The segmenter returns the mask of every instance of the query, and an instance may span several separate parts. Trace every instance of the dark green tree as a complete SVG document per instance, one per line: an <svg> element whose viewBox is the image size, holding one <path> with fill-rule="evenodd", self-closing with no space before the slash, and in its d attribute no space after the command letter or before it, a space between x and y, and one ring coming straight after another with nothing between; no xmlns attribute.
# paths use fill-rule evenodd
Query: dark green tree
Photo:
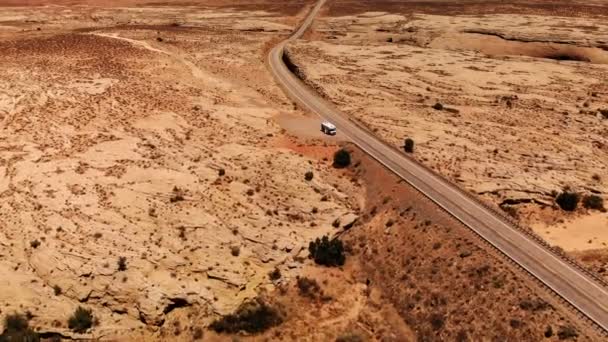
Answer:
<svg viewBox="0 0 608 342"><path fill-rule="evenodd" d="M406 138L404 142L404 148L405 152L409 153L413 153L414 149L414 141L410 138Z"/></svg>
<svg viewBox="0 0 608 342"><path fill-rule="evenodd" d="M348 151L344 149L339 149L334 155L334 161L333 163L334 167L339 168L344 168L350 165L351 161L351 157L349 152Z"/></svg>
<svg viewBox="0 0 608 342"><path fill-rule="evenodd" d="M340 266L344 264L345 260L344 247L342 241L335 239L330 240L328 236L323 236L321 239L317 238L316 240L309 243L309 256L314 259L315 263L326 266Z"/></svg>

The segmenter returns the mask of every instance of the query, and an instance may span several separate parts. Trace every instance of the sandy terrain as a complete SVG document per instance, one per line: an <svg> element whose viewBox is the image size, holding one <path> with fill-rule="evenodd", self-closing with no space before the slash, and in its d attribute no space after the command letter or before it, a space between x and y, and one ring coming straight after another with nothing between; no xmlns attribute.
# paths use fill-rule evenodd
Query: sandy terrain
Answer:
<svg viewBox="0 0 608 342"><path fill-rule="evenodd" d="M505 208L510 207L524 223L533 224L542 235L548 230L559 230L561 238L548 239L568 250L580 250L604 246L608 241L601 227L606 228L606 214L595 214L587 218L584 210L568 215L553 209L555 193L568 186L583 194L597 194L604 197L608 190L604 177L608 168L608 118L600 111L608 108L608 90L605 81L608 77L608 26L604 19L536 15L516 16L504 13L448 16L416 13L404 14L380 12L367 12L346 16L326 17L318 22L310 40L290 45L290 56L307 82L345 111L375 131L388 142L400 148L407 136L415 141L415 158L488 201ZM579 229L590 221L599 229ZM568 229L557 228L553 224L564 220ZM442 111L432 108L438 103L443 106Z"/></svg>
<svg viewBox="0 0 608 342"><path fill-rule="evenodd" d="M0 243L2 247L0 293L1 314L28 309L33 315L32 325L70 337L65 321L78 304L93 308L99 323L93 337L123 336L135 328L148 335L160 326L179 308L190 307L192 318L202 325L216 315L231 312L242 300L256 296L258 290L270 284L267 274L278 266L287 277L301 265L294 261L309 240L332 230L335 218L352 215L358 204L345 194L355 191L351 182L333 176L330 164L301 155L275 141L282 129L271 118L293 111L260 62L265 44L277 34L290 32L289 19L264 12L191 10L186 8L142 9L32 9L10 8L0 14L0 66L3 77L0 83L1 161ZM114 22L121 25L127 17L133 26L100 28ZM126 271L117 270L118 257L126 257ZM310 182L303 178L308 170L316 174ZM169 25L178 16L185 26ZM84 12L89 16L86 22L79 20Z"/></svg>
<svg viewBox="0 0 608 342"><path fill-rule="evenodd" d="M40 0L22 1L0 0L0 152L0 315L30 311L34 330L56 336L132 341L192 341L196 331L253 297L265 296L287 313L284 324L256 336L219 335L205 329L204 340L358 341L469 340L539 340L551 325L553 341L565 327L572 327L581 340L598 340L596 333L544 289L420 195L355 150L353 169L333 170L331 160L343 138L320 135L318 119L298 111L275 84L264 64L265 52L300 20L305 1L248 1ZM392 31L375 31L378 25L397 30L404 16L374 14L323 20L309 38L324 37L326 42L300 43L292 48L311 83L396 145L406 135L415 137L419 157L451 176L460 167L462 184L478 192L502 189L488 199L530 197L540 202L574 166L563 158L554 160L556 172L541 177L544 169L517 144L500 141L501 157L492 159L496 168L514 180L484 176L479 162L493 155L478 146L495 137L495 131L476 137L491 126L499 130L509 125L496 123L509 112L516 123L507 130L515 137L527 123L533 101L550 101L559 111L567 100L548 91L512 100L512 109L494 98L514 92L514 85L500 83L508 71L517 70L510 81L555 87L553 73L598 93L598 99L578 90L567 96L583 96L591 102L586 111L597 108L608 92L597 83L605 71L601 59L583 75L583 67L524 59L486 59L476 53L448 51L460 32L442 32L447 18L419 17L437 25L424 25L439 47L429 49L405 44L416 36L404 32L398 45L385 43ZM339 233L349 248L346 266L335 270L316 266L306 258L308 241L327 233ZM546 123L569 137L602 140L604 121L569 107L570 115ZM75 334L67 327L67 319L78 305L92 309L98 324L85 334ZM601 173L605 167L605 147L582 145L580 159ZM315 279L323 292L304 297L295 284L297 276ZM465 66L449 78L439 64L460 63L469 57L479 69L473 76ZM590 187L587 169L566 176L569 184ZM461 111L459 115L427 109L437 99ZM600 249L583 256L600 269L608 260ZM455 18L458 25L486 29L483 18ZM571 31L573 40L593 45L580 27ZM543 135L553 149L576 148ZM342 228L356 218L358 223L346 233L332 225L338 217ZM475 86L475 78L488 79L486 92ZM531 35L534 31L517 32L515 23L504 34ZM568 241L568 235L549 232L556 242ZM540 177L524 184L516 180L529 174ZM590 246L600 248L605 238L599 235ZM529 171L512 166L530 160ZM279 269L280 279L270 280L269 272ZM590 49L592 58L603 58L601 52ZM313 171L313 180L304 180L306 171ZM591 185L603 193L604 182ZM338 89L327 85L336 81L343 82ZM383 120L364 120L380 113ZM408 74L419 68L416 78Z"/></svg>

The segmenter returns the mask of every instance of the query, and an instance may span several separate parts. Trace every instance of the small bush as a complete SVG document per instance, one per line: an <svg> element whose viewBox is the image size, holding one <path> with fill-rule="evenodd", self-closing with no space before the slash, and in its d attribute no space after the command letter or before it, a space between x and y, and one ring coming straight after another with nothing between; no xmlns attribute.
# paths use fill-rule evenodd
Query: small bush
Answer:
<svg viewBox="0 0 608 342"><path fill-rule="evenodd" d="M343 149L339 149L334 155L334 161L333 163L334 167L339 168L344 168L349 166L351 162L351 158L350 154L347 150Z"/></svg>
<svg viewBox="0 0 608 342"><path fill-rule="evenodd" d="M28 318L20 314L15 314L5 316L4 322L5 330L0 336L0 341L15 342L36 342L40 341L39 335L29 327Z"/></svg>
<svg viewBox="0 0 608 342"><path fill-rule="evenodd" d="M270 280L275 281L281 278L282 275L279 269L277 268L276 267L273 271L269 272L269 276Z"/></svg>
<svg viewBox="0 0 608 342"><path fill-rule="evenodd" d="M316 298L317 294L321 294L321 289L316 280L311 278L303 277L297 277L297 284L299 291L300 295L311 298Z"/></svg>
<svg viewBox="0 0 608 342"><path fill-rule="evenodd" d="M62 294L62 288L58 285L54 285L53 288L55 296L58 296Z"/></svg>
<svg viewBox="0 0 608 342"><path fill-rule="evenodd" d="M127 270L127 268L126 257L120 256L117 263L118 269L118 271L123 271Z"/></svg>
<svg viewBox="0 0 608 342"><path fill-rule="evenodd" d="M570 326L561 326L558 331L557 335L560 341L561 340L569 339L573 338L578 337L578 334L574 327Z"/></svg>
<svg viewBox="0 0 608 342"><path fill-rule="evenodd" d="M22 314L14 313L16 314L7 315L4 320L4 324L5 328L7 331L18 332L28 329L29 325L28 320Z"/></svg>
<svg viewBox="0 0 608 342"><path fill-rule="evenodd" d="M582 203L584 207L588 209L603 210L605 209L604 206L603 198L599 196L595 195L591 194L593 195L588 195L584 197Z"/></svg>
<svg viewBox="0 0 608 342"><path fill-rule="evenodd" d="M433 330L437 330L441 329L444 325L444 317L440 314L432 314L430 318L430 322L433 329Z"/></svg>
<svg viewBox="0 0 608 342"><path fill-rule="evenodd" d="M307 181L311 181L313 179L314 175L312 171L307 171L305 174L305 180Z"/></svg>
<svg viewBox="0 0 608 342"><path fill-rule="evenodd" d="M443 110L444 106L441 103L437 102L432 108L436 110Z"/></svg>
<svg viewBox="0 0 608 342"><path fill-rule="evenodd" d="M36 239L37 240L33 240L30 242L30 246L35 249L41 245L40 241Z"/></svg>
<svg viewBox="0 0 608 342"><path fill-rule="evenodd" d="M405 152L409 153L413 153L414 151L414 141L410 138L406 138L404 142L404 148Z"/></svg>
<svg viewBox="0 0 608 342"><path fill-rule="evenodd" d="M230 248L231 250L231 255L236 257L240 255L240 247L236 245Z"/></svg>
<svg viewBox="0 0 608 342"><path fill-rule="evenodd" d="M224 316L211 323L210 328L218 333L238 333L242 331L249 333L260 333L274 326L281 324L283 320L280 312L260 299L243 303L234 313Z"/></svg>
<svg viewBox="0 0 608 342"><path fill-rule="evenodd" d="M204 333L202 328L198 327L195 327L192 333L192 339L195 340L199 340L203 338L204 337Z"/></svg>
<svg viewBox="0 0 608 342"><path fill-rule="evenodd" d="M308 248L310 254L309 257L314 259L315 263L326 266L340 266L344 264L345 260L344 247L342 242L338 239L330 240L328 236L323 236L320 240L318 237L315 241L311 241Z"/></svg>
<svg viewBox="0 0 608 342"><path fill-rule="evenodd" d="M547 338L549 338L553 336L553 330L551 326L549 324L546 328L545 333L544 331L544 336Z"/></svg>
<svg viewBox="0 0 608 342"><path fill-rule="evenodd" d="M77 333L83 333L87 330L92 327L94 322L94 318L90 309L86 309L79 306L75 311L68 321L68 328Z"/></svg>
<svg viewBox="0 0 608 342"><path fill-rule="evenodd" d="M220 170L219 168L218 175L220 176L224 176L226 172L225 169L221 168Z"/></svg>
<svg viewBox="0 0 608 342"><path fill-rule="evenodd" d="M579 196L577 193L569 191L570 190L565 190L557 196L555 200L562 210L567 211L572 211L576 210L579 200Z"/></svg>

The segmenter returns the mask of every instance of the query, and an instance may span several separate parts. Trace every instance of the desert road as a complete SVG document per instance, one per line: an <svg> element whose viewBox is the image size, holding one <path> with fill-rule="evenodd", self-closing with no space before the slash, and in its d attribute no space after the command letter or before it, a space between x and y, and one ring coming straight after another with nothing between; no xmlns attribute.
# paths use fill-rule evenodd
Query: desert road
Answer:
<svg viewBox="0 0 608 342"><path fill-rule="evenodd" d="M608 290L584 271L537 242L533 238L516 227L464 191L394 148L389 147L377 137L348 119L348 117L305 85L288 69L283 60L285 46L291 41L300 38L311 24L325 1L320 0L315 6L294 34L271 50L268 56L269 67L274 77L289 97L303 107L337 125L339 135L344 135L360 148L418 190L530 273L606 331L608 331Z"/></svg>

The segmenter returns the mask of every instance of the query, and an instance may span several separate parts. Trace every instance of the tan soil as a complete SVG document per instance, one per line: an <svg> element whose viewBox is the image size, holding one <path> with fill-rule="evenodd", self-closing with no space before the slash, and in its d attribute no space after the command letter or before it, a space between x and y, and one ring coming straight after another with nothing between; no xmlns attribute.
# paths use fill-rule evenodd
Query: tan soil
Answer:
<svg viewBox="0 0 608 342"><path fill-rule="evenodd" d="M112 10L83 7L64 11L56 8L2 10L0 21L12 28L0 27L0 66L3 77L0 83L1 163L0 244L2 248L0 294L1 315L29 309L34 316L31 324L41 331L52 331L73 337L65 321L79 304L92 309L100 324L87 337L137 336L162 339L164 325L187 312L191 320L202 326L219 314L231 312L246 298L256 297L258 290L269 285L268 272L279 266L288 277L301 266L294 260L311 239L336 229L331 224L336 218L355 213L359 205L346 194L356 192L356 185L333 174L329 162L313 159L274 144L282 129L272 120L282 112L296 114L260 61L266 40L292 29L264 12L200 11L180 7ZM128 16L133 23L143 23L155 28L117 26ZM167 26L173 16L183 18L189 27ZM127 271L117 271L118 257L127 257ZM304 180L306 171L314 171L314 180ZM53 286L61 287L61 295L53 295ZM35 23L15 19L22 16Z"/></svg>
<svg viewBox="0 0 608 342"><path fill-rule="evenodd" d="M322 40L294 43L289 47L290 55L308 82L347 113L372 129L391 144L401 148L404 138L410 137L416 142L414 157L483 199L498 205L511 206L525 224L532 224L541 235L546 230L543 225L559 220L563 215L554 205L554 194L568 186L581 193L594 192L605 198L608 192L607 183L602 178L608 168L608 118L599 112L607 108L608 54L606 50L608 27L603 19L561 18L535 15L515 16L506 14L441 16L412 13L402 14L373 12L347 16L327 17L317 23L315 30L324 35ZM599 248L608 242L604 233L606 214L596 214L601 218L593 228L583 229L585 211L580 210L572 217L567 229L550 241L568 250ZM590 62L558 61L563 58L585 60ZM438 102L447 108L439 110L431 108Z"/></svg>
<svg viewBox="0 0 608 342"><path fill-rule="evenodd" d="M573 325L582 340L599 340L597 336L553 298L416 192L405 186L372 161L356 152L355 171L331 169L331 159L339 141L307 131L319 122L297 110L276 85L264 65L265 51L288 32L302 16L303 2L145 1L0 0L0 6L31 5L44 7L4 7L0 14L0 121L0 197L0 316L28 310L34 315L30 323L37 331L59 333L68 337L126 341L191 341L195 329L234 309L245 300L263 294L285 309L288 317L282 325L258 336L227 336L205 331L205 340L266 340L329 341L349 335L363 336L369 341L450 340L464 335L471 340L538 340L550 324L556 333L562 326ZM343 236L352 251L344 268L331 270L315 266L306 257L306 246L313 237L340 232L331 222L357 218L364 207L367 215ZM91 308L100 323L84 335L73 334L67 327L67 319L77 306ZM294 284L297 275L316 278L328 299L301 297ZM608 259L599 251L579 256L601 269ZM272 283L267 274L278 267L282 280ZM444 326L432 329L431 317L443 317ZM127 270L117 271L117 260L126 256ZM532 310L525 303L549 303L548 307ZM306 171L314 171L313 181L303 179ZM53 286L61 287L61 293L55 296ZM464 248L472 255L459 257ZM386 229L389 217L396 223ZM326 35L317 31L310 38Z"/></svg>

